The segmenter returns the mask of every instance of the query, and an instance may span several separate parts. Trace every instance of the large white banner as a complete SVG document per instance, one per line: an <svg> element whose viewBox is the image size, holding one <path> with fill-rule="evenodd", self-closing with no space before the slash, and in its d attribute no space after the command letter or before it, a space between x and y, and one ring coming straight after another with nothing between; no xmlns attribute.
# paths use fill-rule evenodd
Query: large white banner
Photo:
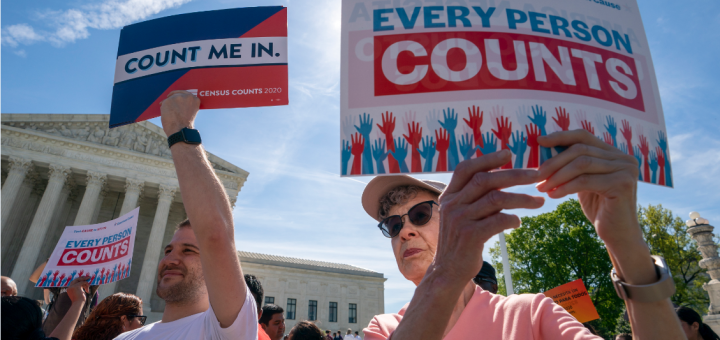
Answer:
<svg viewBox="0 0 720 340"><path fill-rule="evenodd" d="M139 207L116 219L99 224L84 226L67 226L47 263L35 287L66 287L74 278L85 275L91 277L90 285L97 285L111 283L128 277L130 273L139 212Z"/></svg>
<svg viewBox="0 0 720 340"><path fill-rule="evenodd" d="M384 0L343 0L342 18L341 133L341 175L364 175L453 171L458 162L502 149L510 149L515 156L504 168L535 168L564 149L539 147L536 140L539 136L562 130L585 129L604 141L637 158L640 164L640 180L672 187L672 180L663 112L647 40L636 2L632 0L617 2L597 0Z"/></svg>

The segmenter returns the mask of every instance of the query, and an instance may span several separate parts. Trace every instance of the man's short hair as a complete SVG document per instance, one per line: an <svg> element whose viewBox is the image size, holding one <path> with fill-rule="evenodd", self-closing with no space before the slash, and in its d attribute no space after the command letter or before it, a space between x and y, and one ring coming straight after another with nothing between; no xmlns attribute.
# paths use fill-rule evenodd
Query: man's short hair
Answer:
<svg viewBox="0 0 720 340"><path fill-rule="evenodd" d="M255 299L257 308L258 314L261 313L262 307L262 303L264 292L263 288L260 282L255 275L248 274L244 275L245 282L248 288Z"/></svg>
<svg viewBox="0 0 720 340"><path fill-rule="evenodd" d="M357 331L353 333L355 333L355 335L359 335L359 332Z"/></svg>
<svg viewBox="0 0 720 340"><path fill-rule="evenodd" d="M176 226L175 231L177 231L183 228L189 227L187 228L192 228L191 224L189 220L190 219L185 219L185 220L181 222Z"/></svg>
<svg viewBox="0 0 720 340"><path fill-rule="evenodd" d="M440 196L437 193L421 187L412 185L402 185L404 186L399 186L389 191L379 199L380 207L378 211L378 216L380 220L383 220L389 216L389 211L393 206L405 204L410 200L415 198L420 192L424 192L430 194L436 199Z"/></svg>
<svg viewBox="0 0 720 340"><path fill-rule="evenodd" d="M303 340L323 340L324 336L321 331L316 325L309 321L301 321L294 326L290 332L293 336L292 339Z"/></svg>
<svg viewBox="0 0 720 340"><path fill-rule="evenodd" d="M283 308L277 305L273 304L267 304L262 307L262 315L260 319L259 318L259 323L268 326L270 321L273 317L276 314L285 312Z"/></svg>

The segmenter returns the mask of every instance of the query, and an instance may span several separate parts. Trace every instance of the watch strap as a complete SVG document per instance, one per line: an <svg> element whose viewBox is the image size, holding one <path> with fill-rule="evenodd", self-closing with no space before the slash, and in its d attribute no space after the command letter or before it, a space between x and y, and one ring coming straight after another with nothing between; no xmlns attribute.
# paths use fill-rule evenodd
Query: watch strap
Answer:
<svg viewBox="0 0 720 340"><path fill-rule="evenodd" d="M171 147L175 144L179 142L184 141L184 136L181 130L169 136L167 140L168 141L168 145L169 149Z"/></svg>
<svg viewBox="0 0 720 340"><path fill-rule="evenodd" d="M175 144L179 142L184 142L190 144L201 144L201 139L198 130L192 129L186 127L168 137L168 147L170 148ZM190 137L190 139L187 138L186 131Z"/></svg>
<svg viewBox="0 0 720 340"><path fill-rule="evenodd" d="M656 302L671 297L675 292L675 285L666 262L662 257L658 256L652 255L658 279L655 283L643 285L631 285L624 282L619 278L614 267L611 272L611 279L617 294L622 300L631 300L639 302Z"/></svg>

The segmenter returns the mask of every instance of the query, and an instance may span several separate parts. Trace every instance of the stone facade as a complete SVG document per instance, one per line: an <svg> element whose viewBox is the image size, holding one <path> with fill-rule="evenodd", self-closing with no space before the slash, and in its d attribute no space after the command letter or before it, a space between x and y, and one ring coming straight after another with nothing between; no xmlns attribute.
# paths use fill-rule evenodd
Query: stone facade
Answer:
<svg viewBox="0 0 720 340"><path fill-rule="evenodd" d="M274 304L281 306L285 311L287 334L297 322L310 319L310 301L316 301L316 320L311 320L322 330L342 331L343 335L348 328L362 333L362 329L366 327L374 316L384 313L384 284L386 280L382 274L365 269L348 265L260 254L240 251L239 254L244 273L256 275L263 286L265 294L265 301L272 297ZM288 319L289 298L295 300L295 319ZM337 303L335 322L331 322L331 303ZM351 320L351 304L355 304L356 318Z"/></svg>

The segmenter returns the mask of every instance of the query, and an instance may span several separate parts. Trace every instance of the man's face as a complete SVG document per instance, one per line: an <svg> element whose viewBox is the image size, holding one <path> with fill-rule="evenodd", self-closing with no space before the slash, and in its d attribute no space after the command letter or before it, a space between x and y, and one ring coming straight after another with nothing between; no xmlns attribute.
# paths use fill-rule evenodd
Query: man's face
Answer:
<svg viewBox="0 0 720 340"><path fill-rule="evenodd" d="M479 285L483 290L488 291L494 294L497 294L497 285L487 281L483 281L481 280Z"/></svg>
<svg viewBox="0 0 720 340"><path fill-rule="evenodd" d="M190 302L198 300L203 297L207 298L207 291L204 280L197 241L191 228L187 227L178 230L174 235L170 243L165 248L164 253L165 255L158 264L157 291L158 296L168 303Z"/></svg>
<svg viewBox="0 0 720 340"><path fill-rule="evenodd" d="M436 252L439 234L439 208L433 204L433 215L429 222L421 226L417 226L412 223L407 216L403 217L404 222L403 227L399 234L391 239L392 246L398 267L404 277L418 285L424 276L433 259ZM390 216L407 214L408 210L419 203L432 200L437 201L437 197L425 192L419 192L417 196L403 205L397 205L392 207L389 212Z"/></svg>
<svg viewBox="0 0 720 340"><path fill-rule="evenodd" d="M17 289L16 285L14 281L8 277L4 276L0 278L0 293L2 297L9 296L16 296L17 294Z"/></svg>
<svg viewBox="0 0 720 340"><path fill-rule="evenodd" d="M260 324L263 329L267 333L271 340L279 340L283 338L285 330L285 324L284 313L277 313L269 320L268 325Z"/></svg>

